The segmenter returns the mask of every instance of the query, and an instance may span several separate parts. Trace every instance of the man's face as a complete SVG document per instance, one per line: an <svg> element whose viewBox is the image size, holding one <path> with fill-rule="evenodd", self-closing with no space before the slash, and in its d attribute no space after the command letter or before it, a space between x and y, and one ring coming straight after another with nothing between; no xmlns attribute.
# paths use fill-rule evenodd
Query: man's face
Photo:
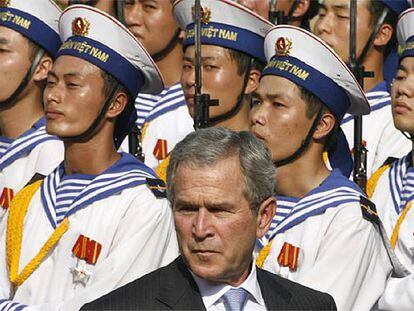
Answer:
<svg viewBox="0 0 414 311"><path fill-rule="evenodd" d="M103 92L104 83L100 69L94 65L82 59L71 56L64 55L57 58L53 66L52 71L48 73L47 84L44 93L44 98L46 117L46 129L49 134L56 135L63 138L79 135L86 131L96 118L103 106L105 99Z"/></svg>
<svg viewBox="0 0 414 311"><path fill-rule="evenodd" d="M214 282L236 283L240 278L247 276L252 259L252 253L256 237L261 237L262 233L258 228L259 214L253 211L243 194L244 184L244 178L241 171L238 156L234 156L223 160L212 166L195 167L184 164L178 167L175 177L175 201L173 205L173 211L175 224L181 252L190 270L201 278Z"/></svg>
<svg viewBox="0 0 414 311"><path fill-rule="evenodd" d="M172 39L178 29L178 25L174 19L172 11L172 6L169 0L127 0L125 4L125 11L124 9L125 21L128 28L143 45L148 52L153 55L162 51Z"/></svg>
<svg viewBox="0 0 414 311"><path fill-rule="evenodd" d="M239 75L236 61L231 58L228 50L220 46L206 45L202 45L201 49L202 59L202 92L209 94L211 99L219 99L219 106L210 107L210 117L215 117L223 114L229 111L235 106L243 87L244 75ZM195 50L194 46L189 46L185 51L181 82L191 117L194 117L195 71Z"/></svg>
<svg viewBox="0 0 414 311"><path fill-rule="evenodd" d="M405 57L401 62L397 71L396 77L393 82L391 90L393 119L396 128L402 131L405 131L411 134L414 134L414 57Z"/></svg>
<svg viewBox="0 0 414 311"><path fill-rule="evenodd" d="M285 159L294 153L300 146L302 142L306 137L312 125L313 120L308 118L306 114L307 108L306 104L300 96L300 90L294 83L282 77L269 75L263 77L260 82L258 89L253 94L252 102L253 106L250 112L250 121L252 133L266 144L270 150L272 155L272 160L276 162Z"/></svg>
<svg viewBox="0 0 414 311"><path fill-rule="evenodd" d="M333 48L343 61L349 64L350 8L350 0L324 0L321 6L314 29L315 33L329 45ZM357 36L356 45L357 51L356 56L360 55L372 31L371 22L371 14L369 8L370 2L372 0L359 0L357 3L357 23L356 32Z"/></svg>
<svg viewBox="0 0 414 311"><path fill-rule="evenodd" d="M242 5L261 16L266 19L268 19L269 11L270 0L237 0L238 3Z"/></svg>
<svg viewBox="0 0 414 311"><path fill-rule="evenodd" d="M30 56L32 52L32 48L31 48L28 40L19 33L7 27L0 26L0 101L3 101L10 97L18 87L22 81L30 66Z"/></svg>

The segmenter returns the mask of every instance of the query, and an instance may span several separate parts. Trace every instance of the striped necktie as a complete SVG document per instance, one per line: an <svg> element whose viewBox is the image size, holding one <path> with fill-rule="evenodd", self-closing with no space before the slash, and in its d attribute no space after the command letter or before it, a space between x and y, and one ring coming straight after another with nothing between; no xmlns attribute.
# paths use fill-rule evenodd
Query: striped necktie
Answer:
<svg viewBox="0 0 414 311"><path fill-rule="evenodd" d="M233 288L229 290L223 295L224 304L227 311L239 311L243 310L247 297L248 293L245 289L241 288Z"/></svg>

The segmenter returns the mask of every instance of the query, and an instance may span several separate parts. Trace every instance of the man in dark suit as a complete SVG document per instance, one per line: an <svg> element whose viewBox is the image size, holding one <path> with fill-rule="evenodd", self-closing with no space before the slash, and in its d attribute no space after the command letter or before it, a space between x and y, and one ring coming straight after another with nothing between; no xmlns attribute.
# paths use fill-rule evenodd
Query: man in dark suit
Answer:
<svg viewBox="0 0 414 311"><path fill-rule="evenodd" d="M222 128L209 128L189 134L172 152L167 174L168 198L172 205L181 254L174 262L116 290L97 300L84 306L83 310L158 310L163 309L190 310L337 310L332 296L311 289L257 268L254 263L252 255L256 239L262 237L268 229L275 212L275 169L268 149L249 132L235 132Z"/></svg>

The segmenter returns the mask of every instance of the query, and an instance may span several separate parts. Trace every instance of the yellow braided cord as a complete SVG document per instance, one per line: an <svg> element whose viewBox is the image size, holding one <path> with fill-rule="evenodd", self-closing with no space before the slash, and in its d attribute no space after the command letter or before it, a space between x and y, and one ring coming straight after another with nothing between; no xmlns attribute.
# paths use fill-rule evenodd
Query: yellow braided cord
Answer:
<svg viewBox="0 0 414 311"><path fill-rule="evenodd" d="M410 201L406 206L403 211L400 215L395 226L390 240L392 248L395 249L396 243L397 242L400 229L400 227L412 205L412 201Z"/></svg>
<svg viewBox="0 0 414 311"><path fill-rule="evenodd" d="M48 254L51 248L53 248L63 235L67 231L69 227L69 222L68 218L64 218L64 219L49 238L35 257L28 263L20 274L14 279L10 278L12 283L16 286L20 286L38 267Z"/></svg>
<svg viewBox="0 0 414 311"><path fill-rule="evenodd" d="M11 208L16 210L16 213L10 221L11 214L9 215L9 219L7 231L7 260L10 272L10 280L15 287L20 286L38 267L48 254L51 248L53 248L63 235L69 229L69 221L66 217L52 234L37 254L24 268L20 274L18 274L19 264L21 253L21 247L23 231L23 224L27 209L32 197L40 185L42 181L38 181L24 188L18 195L21 194L18 200L13 200Z"/></svg>
<svg viewBox="0 0 414 311"><path fill-rule="evenodd" d="M378 182L380 178L385 171L390 168L391 165L390 164L386 164L382 166L373 174L372 175L367 182L366 189L367 196L370 200L371 199L373 195L376 188Z"/></svg>
<svg viewBox="0 0 414 311"><path fill-rule="evenodd" d="M264 262L268 256L269 255L272 243L273 240L272 239L264 248L263 247L259 253L257 258L256 259L256 265L260 268L262 268L264 263Z"/></svg>
<svg viewBox="0 0 414 311"><path fill-rule="evenodd" d="M146 135L146 132L149 124L148 122L144 122L144 123L141 130L141 142L142 142Z"/></svg>
<svg viewBox="0 0 414 311"><path fill-rule="evenodd" d="M159 165L156 170L156 173L158 177L166 183L167 177L167 168L169 164L170 160L170 155L168 155Z"/></svg>
<svg viewBox="0 0 414 311"><path fill-rule="evenodd" d="M325 150L323 153L323 161L327 167L330 165L329 160L328 154Z"/></svg>
<svg viewBox="0 0 414 311"><path fill-rule="evenodd" d="M22 237L23 225L24 219L31 199L40 186L41 182L42 181L38 181L28 186L27 186L17 193L13 199L10 205L10 209L8 218L6 236L6 246L7 262L10 272L11 276L17 275L18 271L18 264L20 253L20 249ZM17 266L12 264L17 262Z"/></svg>

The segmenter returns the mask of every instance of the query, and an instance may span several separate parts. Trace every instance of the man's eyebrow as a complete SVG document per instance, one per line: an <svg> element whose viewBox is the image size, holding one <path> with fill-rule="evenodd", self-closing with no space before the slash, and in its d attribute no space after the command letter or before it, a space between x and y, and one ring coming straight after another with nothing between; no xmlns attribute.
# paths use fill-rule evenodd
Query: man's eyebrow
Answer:
<svg viewBox="0 0 414 311"><path fill-rule="evenodd" d="M0 37L0 44L9 44L10 42L10 40L6 38L2 37Z"/></svg>
<svg viewBox="0 0 414 311"><path fill-rule="evenodd" d="M216 57L212 56L204 56L203 58L202 56L202 61L211 60L213 60L218 59ZM194 62L194 58L188 56L184 56L184 61L193 62Z"/></svg>

